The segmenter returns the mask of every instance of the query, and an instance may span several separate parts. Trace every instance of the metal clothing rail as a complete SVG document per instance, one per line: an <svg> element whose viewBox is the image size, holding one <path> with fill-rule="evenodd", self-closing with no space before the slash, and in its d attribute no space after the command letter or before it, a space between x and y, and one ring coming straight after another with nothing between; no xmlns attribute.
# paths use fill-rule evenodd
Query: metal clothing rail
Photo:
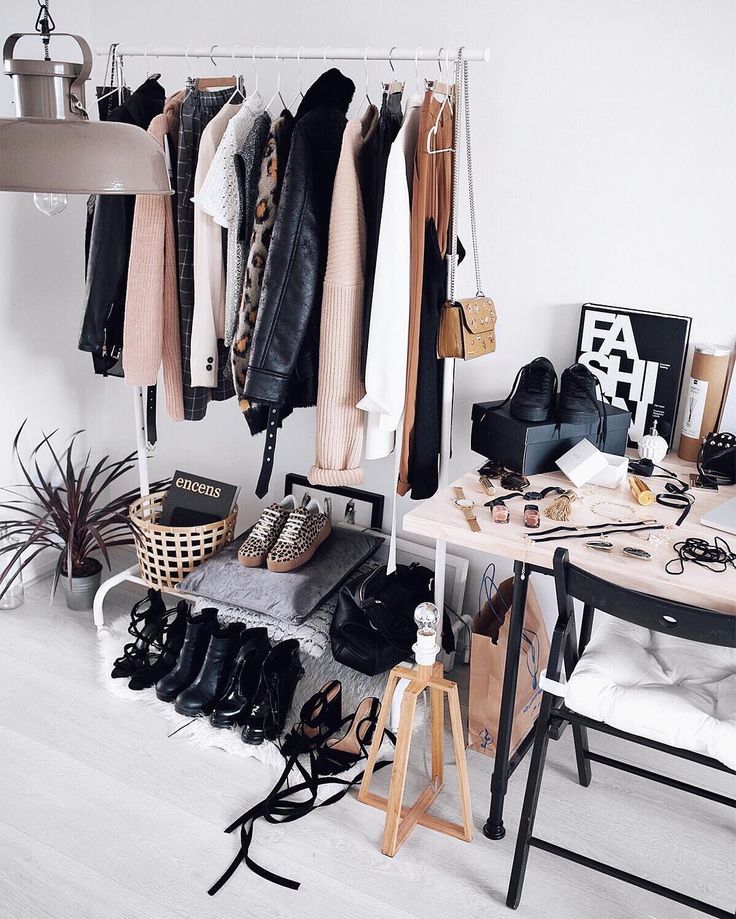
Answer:
<svg viewBox="0 0 736 919"><path fill-rule="evenodd" d="M325 62L342 60L373 61L455 62L460 56L471 62L488 62L490 58L490 48L441 47L437 48L377 47L281 47L222 45L175 47L149 45L145 46L132 46L117 44L114 51L118 57L162 57L228 59L321 60ZM97 55L108 56L110 48L96 50Z"/></svg>
<svg viewBox="0 0 736 919"><path fill-rule="evenodd" d="M149 45L144 47L113 44L107 49L95 51L100 56L159 58L164 57L192 59L208 58L214 63L215 59L286 60L321 60L326 64L337 60L372 61L412 61L416 65L421 61L453 66L453 80L455 91L455 120L453 141L451 243L447 258L448 264L447 297L454 298L454 274L457 260L456 245L458 219L459 157L461 132L460 123L464 109L462 102L463 83L462 61L489 62L490 48L441 47L437 48L391 48L303 47L219 46L178 48ZM455 361L447 358L443 363L443 387L439 473L439 488L448 485L454 391ZM149 494L148 446L145 418L145 388L135 386L133 391L140 495ZM105 631L103 606L104 598L111 588L126 580L144 585L137 564L102 582L95 596L93 614L99 636ZM434 597L439 610L444 608L447 546L445 540L435 540L435 574Z"/></svg>

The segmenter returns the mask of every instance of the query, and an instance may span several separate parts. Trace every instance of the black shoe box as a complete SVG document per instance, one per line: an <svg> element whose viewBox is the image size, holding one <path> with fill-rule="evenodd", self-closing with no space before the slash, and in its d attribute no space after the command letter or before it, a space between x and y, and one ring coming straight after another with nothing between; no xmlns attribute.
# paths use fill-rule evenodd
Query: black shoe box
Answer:
<svg viewBox="0 0 736 919"><path fill-rule="evenodd" d="M510 414L509 405L498 401L475 403L472 409L471 450L503 465L508 469L524 475L532 475L556 470L555 461L585 437L603 452L618 455L625 454L631 417L630 412L605 403L607 422L607 435L604 443L598 442L598 419L588 424L558 424L555 418L542 422L529 422L516 419Z"/></svg>

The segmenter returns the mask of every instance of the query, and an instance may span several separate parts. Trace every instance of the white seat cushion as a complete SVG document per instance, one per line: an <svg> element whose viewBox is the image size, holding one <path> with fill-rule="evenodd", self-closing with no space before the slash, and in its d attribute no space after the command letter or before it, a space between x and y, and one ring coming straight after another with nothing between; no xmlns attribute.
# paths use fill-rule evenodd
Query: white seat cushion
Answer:
<svg viewBox="0 0 736 919"><path fill-rule="evenodd" d="M675 747L711 757L736 770L736 650L686 640L627 623L602 613L596 613L596 620L601 620L569 681L565 695L565 705L573 711L619 729Z"/></svg>

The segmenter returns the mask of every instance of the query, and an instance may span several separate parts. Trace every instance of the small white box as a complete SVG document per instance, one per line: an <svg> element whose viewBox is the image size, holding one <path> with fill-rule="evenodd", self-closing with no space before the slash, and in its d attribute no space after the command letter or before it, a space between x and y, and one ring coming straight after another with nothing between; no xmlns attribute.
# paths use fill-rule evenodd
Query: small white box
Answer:
<svg viewBox="0 0 736 919"><path fill-rule="evenodd" d="M580 487L590 481L597 474L608 467L608 463L603 453L596 448L589 440L583 439L557 460L556 464L561 470L573 483L576 487Z"/></svg>
<svg viewBox="0 0 736 919"><path fill-rule="evenodd" d="M627 477L629 464L628 457L612 454L603 453L601 454L606 460L608 466L594 475L588 482L608 488L615 489L625 484Z"/></svg>

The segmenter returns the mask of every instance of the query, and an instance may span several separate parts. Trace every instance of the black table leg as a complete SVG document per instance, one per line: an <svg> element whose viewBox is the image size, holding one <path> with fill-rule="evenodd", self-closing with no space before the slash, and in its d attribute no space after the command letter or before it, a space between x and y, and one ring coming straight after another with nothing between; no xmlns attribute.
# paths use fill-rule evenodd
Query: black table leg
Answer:
<svg viewBox="0 0 736 919"><path fill-rule="evenodd" d="M503 823L503 809L509 774L509 760L513 723L521 642L528 585L529 571L521 561L514 561L514 585L508 633L504 676L494 768L491 781L491 800L489 817L483 828L484 835L489 839L500 840L506 835Z"/></svg>

